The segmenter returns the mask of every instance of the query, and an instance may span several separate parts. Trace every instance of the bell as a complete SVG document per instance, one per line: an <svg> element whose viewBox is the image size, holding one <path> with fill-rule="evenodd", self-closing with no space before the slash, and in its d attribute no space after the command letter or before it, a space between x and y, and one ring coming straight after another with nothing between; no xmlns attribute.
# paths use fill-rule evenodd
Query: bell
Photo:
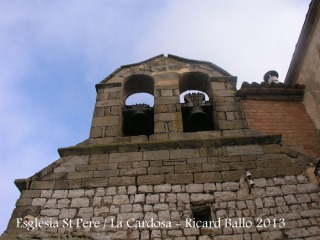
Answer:
<svg viewBox="0 0 320 240"><path fill-rule="evenodd" d="M203 131L210 130L211 126L210 119L209 115L205 112L203 110L200 106L194 106L191 110L189 115L187 119L188 123L188 130L189 128L191 132L199 131Z"/></svg>
<svg viewBox="0 0 320 240"><path fill-rule="evenodd" d="M130 119L130 127L132 135L147 135L147 134L150 130L150 119L146 113L142 110L136 110L132 115Z"/></svg>

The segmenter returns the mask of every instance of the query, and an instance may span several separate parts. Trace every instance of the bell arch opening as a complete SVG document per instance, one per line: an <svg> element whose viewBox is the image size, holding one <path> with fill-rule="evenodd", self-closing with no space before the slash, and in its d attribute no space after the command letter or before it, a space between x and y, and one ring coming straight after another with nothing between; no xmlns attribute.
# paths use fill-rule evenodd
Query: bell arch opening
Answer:
<svg viewBox="0 0 320 240"><path fill-rule="evenodd" d="M124 80L123 95L124 99L123 99L122 122L123 136L129 136L146 135L148 136L154 134L154 100L153 91L154 81L152 77L145 75L133 75Z"/></svg>
<svg viewBox="0 0 320 240"><path fill-rule="evenodd" d="M125 101L125 105L127 106L139 104L145 104L151 106L149 107L153 107L154 105L154 96L148 93L143 92L141 93L135 93L127 97L127 99Z"/></svg>
<svg viewBox="0 0 320 240"><path fill-rule="evenodd" d="M189 73L182 74L179 80L180 99L184 132L210 131L214 129L214 113L212 105L212 94L211 85L207 74L199 72L191 72Z"/></svg>

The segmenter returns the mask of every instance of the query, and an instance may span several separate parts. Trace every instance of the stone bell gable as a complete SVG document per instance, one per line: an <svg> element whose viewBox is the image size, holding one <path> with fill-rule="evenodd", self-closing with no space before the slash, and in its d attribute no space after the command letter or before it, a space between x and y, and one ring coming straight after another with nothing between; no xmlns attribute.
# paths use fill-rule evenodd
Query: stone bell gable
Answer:
<svg viewBox="0 0 320 240"><path fill-rule="evenodd" d="M249 127L240 94L236 89L236 78L217 66L207 62L186 59L171 55L167 56L161 55L140 63L123 66L97 85L97 98L89 138L75 146L59 149L60 158L28 179L19 179L14 182L21 192L6 231L0 239L30 239L34 238L49 239L178 239L183 240L232 239L315 239L320 236L319 179L314 173L316 160L282 142L281 132L268 134ZM154 104L143 104L129 105L125 101L135 93L147 93L153 97ZM48 223L28 229L22 222L42 221ZM211 227L200 225L204 222L213 223Z"/></svg>

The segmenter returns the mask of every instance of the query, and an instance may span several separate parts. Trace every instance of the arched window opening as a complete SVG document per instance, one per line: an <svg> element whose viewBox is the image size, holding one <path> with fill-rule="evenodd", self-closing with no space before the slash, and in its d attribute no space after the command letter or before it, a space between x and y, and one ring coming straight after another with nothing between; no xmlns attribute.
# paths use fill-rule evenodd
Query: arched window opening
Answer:
<svg viewBox="0 0 320 240"><path fill-rule="evenodd" d="M148 136L154 133L154 104L153 87L154 83L152 78L148 76L144 75L134 75L126 79L124 83L124 88L123 92L124 97L123 118L123 136L129 136L146 135Z"/></svg>
<svg viewBox="0 0 320 240"><path fill-rule="evenodd" d="M154 105L154 96L148 93L137 93L130 95L125 101L125 105L127 106L139 104L145 104L151 107L155 106Z"/></svg>
<svg viewBox="0 0 320 240"><path fill-rule="evenodd" d="M195 73L186 73L181 76L179 80L179 88L181 93L180 98L181 107L183 123L183 128L184 132L210 131L214 129L214 115L211 100L211 87L210 83L206 74L197 72Z"/></svg>

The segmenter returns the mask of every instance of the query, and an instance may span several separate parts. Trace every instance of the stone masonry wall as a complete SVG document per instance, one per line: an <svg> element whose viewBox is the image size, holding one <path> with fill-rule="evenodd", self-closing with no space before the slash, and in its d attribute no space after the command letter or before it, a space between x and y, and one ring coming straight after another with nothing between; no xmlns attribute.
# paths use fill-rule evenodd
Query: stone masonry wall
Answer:
<svg viewBox="0 0 320 240"><path fill-rule="evenodd" d="M243 181L237 182L194 184L181 185L177 184L145 185L134 185L115 187L69 190L27 190L22 193L21 202L31 197L31 207L40 209L37 217L53 221L59 221L59 227L44 229L35 229L28 232L23 238L29 235L35 237L47 238L54 237L81 237L87 239L177 239L183 240L228 239L304 239L315 240L320 234L319 188L302 175L255 179L256 186L250 195ZM221 224L214 228L199 228L186 225L186 219L192 218L192 207L200 205L210 206L213 216L216 221L220 218ZM169 223L166 227L158 227L136 226L134 221L161 221ZM240 219L253 223L250 227L240 226ZM230 226L227 219L238 222L238 226ZM86 225L83 221L95 222L95 226ZM72 227L68 219L72 219Z"/></svg>
<svg viewBox="0 0 320 240"><path fill-rule="evenodd" d="M40 175L35 175L29 190L23 190L7 229L7 234L19 234L24 240L28 237L39 237L47 239L51 237L83 237L89 239L208 239L213 236L217 239L316 239L311 236L320 236L319 186L307 171L310 159L279 144L252 145L208 147L102 154L63 157L53 171L38 179ZM198 205L210 207L213 219L221 219L221 225L216 228L205 228L185 227L186 219L192 218L192 209ZM42 228L29 231L20 224L17 229L17 219L29 216L46 221L58 221L57 227ZM166 228L153 227L129 228L125 226L127 221L132 222L132 218L138 221L169 221L171 225ZM226 219L238 220L245 217L245 221L254 223L252 227L232 227L223 225ZM251 172L256 185L250 194L244 178L247 170ZM260 227L259 220L267 219L271 221L276 218L275 226ZM77 226L77 221L91 221L98 222L96 227L83 226L81 222ZM122 222L123 226L115 228L116 222ZM72 219L73 227L64 224ZM285 226L278 227L284 220ZM113 218L114 225L110 226Z"/></svg>

